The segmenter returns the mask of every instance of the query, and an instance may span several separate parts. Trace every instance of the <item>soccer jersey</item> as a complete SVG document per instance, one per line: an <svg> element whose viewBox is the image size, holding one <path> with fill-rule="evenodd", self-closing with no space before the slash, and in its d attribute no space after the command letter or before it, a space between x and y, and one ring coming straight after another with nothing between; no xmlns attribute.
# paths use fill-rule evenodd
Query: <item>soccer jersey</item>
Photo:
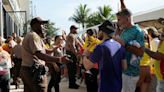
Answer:
<svg viewBox="0 0 164 92"><path fill-rule="evenodd" d="M137 25L135 25L132 27L124 30L120 36L121 38L125 43L125 44L129 44L129 42L135 40L139 43L141 47L144 47L144 34L140 27ZM139 70L140 72L139 68L140 64L140 60L136 61L137 62L135 66L130 63L130 60L132 56L132 53L128 51L126 51L126 56L128 67L128 69L124 72L126 75L133 76L138 76L139 74Z"/></svg>
<svg viewBox="0 0 164 92"><path fill-rule="evenodd" d="M122 86L122 66L121 62L124 58L125 60L125 49L117 42L113 40L108 40L104 42L96 47L90 57L91 62L96 63L98 63L99 67L100 80L99 81L99 91L97 92L121 92Z"/></svg>

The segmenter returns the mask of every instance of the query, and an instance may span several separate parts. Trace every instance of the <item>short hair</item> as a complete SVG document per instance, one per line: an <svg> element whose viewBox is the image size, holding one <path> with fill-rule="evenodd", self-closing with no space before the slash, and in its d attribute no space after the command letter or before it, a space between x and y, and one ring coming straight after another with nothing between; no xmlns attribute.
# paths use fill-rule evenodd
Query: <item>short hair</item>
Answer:
<svg viewBox="0 0 164 92"><path fill-rule="evenodd" d="M54 40L56 41L61 35L56 35Z"/></svg>
<svg viewBox="0 0 164 92"><path fill-rule="evenodd" d="M92 29L89 29L85 32L89 35L92 36L94 33Z"/></svg>
<svg viewBox="0 0 164 92"><path fill-rule="evenodd" d="M150 35L154 38L159 36L161 34L157 33L159 32L151 28L150 28L148 29L147 30L148 34L151 33L153 33Z"/></svg>
<svg viewBox="0 0 164 92"><path fill-rule="evenodd" d="M130 10L128 9L124 9L115 14L118 16L132 16L132 14Z"/></svg>

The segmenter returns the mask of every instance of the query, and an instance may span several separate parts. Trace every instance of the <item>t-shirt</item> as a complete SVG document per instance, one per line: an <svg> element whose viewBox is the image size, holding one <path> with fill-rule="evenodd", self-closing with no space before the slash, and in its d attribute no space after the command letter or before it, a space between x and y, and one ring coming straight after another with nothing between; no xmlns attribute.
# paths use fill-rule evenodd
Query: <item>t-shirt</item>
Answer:
<svg viewBox="0 0 164 92"><path fill-rule="evenodd" d="M139 43L141 47L144 47L144 34L140 27L137 25L135 25L132 27L124 30L120 36L121 38L125 43L125 44L129 44L129 42L135 40ZM132 53L126 50L126 56L128 67L129 68L125 71L124 72L126 75L131 76L138 76L139 74L140 69L139 68L140 64L140 60L136 61L137 62L136 65L131 65L130 62L131 56L132 58Z"/></svg>
<svg viewBox="0 0 164 92"><path fill-rule="evenodd" d="M140 62L140 66L150 66L150 63L151 57L149 57L149 55L144 52L143 58L142 58ZM148 47L148 43L145 43L145 47L147 48Z"/></svg>
<svg viewBox="0 0 164 92"><path fill-rule="evenodd" d="M44 61L40 59L36 56L33 54L36 53L38 51L43 52L41 53L46 53L44 46L43 40L41 38L37 33L33 32L29 32L25 37L22 43L22 51L21 49L22 53L22 66L27 66L29 67L33 65L35 61L36 62L37 62L41 64L45 65L45 61Z"/></svg>
<svg viewBox="0 0 164 92"><path fill-rule="evenodd" d="M96 38L95 38L92 36L89 37L87 36L84 43L83 48L83 49L88 48L88 49L91 53L94 49L96 45L100 44L101 41Z"/></svg>
<svg viewBox="0 0 164 92"><path fill-rule="evenodd" d="M89 36L87 36L85 39L85 41L83 45L83 49L89 48L87 49L91 52L93 52L93 51L97 45L101 43L102 42L98 39L92 36L87 37ZM98 66L96 62L93 67L94 68L98 69Z"/></svg>
<svg viewBox="0 0 164 92"><path fill-rule="evenodd" d="M125 59L125 49L117 42L111 39L106 41L101 44L97 45L93 52L92 54L91 52L90 58L91 62L96 63L98 63L99 67L100 80L99 81L99 91L97 92L121 92L122 86L122 67L121 60L124 59Z"/></svg>
<svg viewBox="0 0 164 92"><path fill-rule="evenodd" d="M11 58L8 52L7 52L0 47L0 75L7 75L8 79L10 78L10 74L9 76L10 72L10 68L12 67L11 61Z"/></svg>
<svg viewBox="0 0 164 92"><path fill-rule="evenodd" d="M164 79L161 73L161 67L162 69L161 65L160 67L161 61L157 61L155 62L154 63L155 69L155 73L158 80L164 80ZM158 53L159 52L164 54L164 42L163 40L158 49ZM163 65L163 67L164 67L164 66Z"/></svg>

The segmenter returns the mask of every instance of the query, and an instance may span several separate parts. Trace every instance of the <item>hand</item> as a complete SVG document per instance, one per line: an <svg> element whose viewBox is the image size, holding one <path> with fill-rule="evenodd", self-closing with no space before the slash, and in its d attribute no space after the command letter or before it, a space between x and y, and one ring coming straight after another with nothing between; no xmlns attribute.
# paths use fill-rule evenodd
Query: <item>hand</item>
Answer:
<svg viewBox="0 0 164 92"><path fill-rule="evenodd" d="M63 55L65 56L61 57L61 63L65 63L65 64L70 62L74 62L70 59L68 59L72 56L68 55Z"/></svg>

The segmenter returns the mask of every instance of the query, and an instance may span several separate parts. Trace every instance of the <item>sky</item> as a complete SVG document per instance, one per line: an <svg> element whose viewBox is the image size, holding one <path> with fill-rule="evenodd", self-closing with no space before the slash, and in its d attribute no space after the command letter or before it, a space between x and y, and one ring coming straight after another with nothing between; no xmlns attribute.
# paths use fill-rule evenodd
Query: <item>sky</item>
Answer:
<svg viewBox="0 0 164 92"><path fill-rule="evenodd" d="M113 10L113 13L116 13L120 8L119 9L120 3L119 5L119 0L32 0L34 8L32 8L36 11L34 15L42 18L43 19L50 20L50 21L55 23L55 27L60 28L60 30L66 30L64 31L69 32L69 28L72 24L78 26L80 26L77 24L73 22L68 19L74 14L76 8L81 4L87 4L87 7L91 9L91 13L97 11L99 6L109 5ZM164 4L163 0L124 0L127 7L127 8L131 10L133 14L134 14L145 11L160 7L164 6Z"/></svg>

